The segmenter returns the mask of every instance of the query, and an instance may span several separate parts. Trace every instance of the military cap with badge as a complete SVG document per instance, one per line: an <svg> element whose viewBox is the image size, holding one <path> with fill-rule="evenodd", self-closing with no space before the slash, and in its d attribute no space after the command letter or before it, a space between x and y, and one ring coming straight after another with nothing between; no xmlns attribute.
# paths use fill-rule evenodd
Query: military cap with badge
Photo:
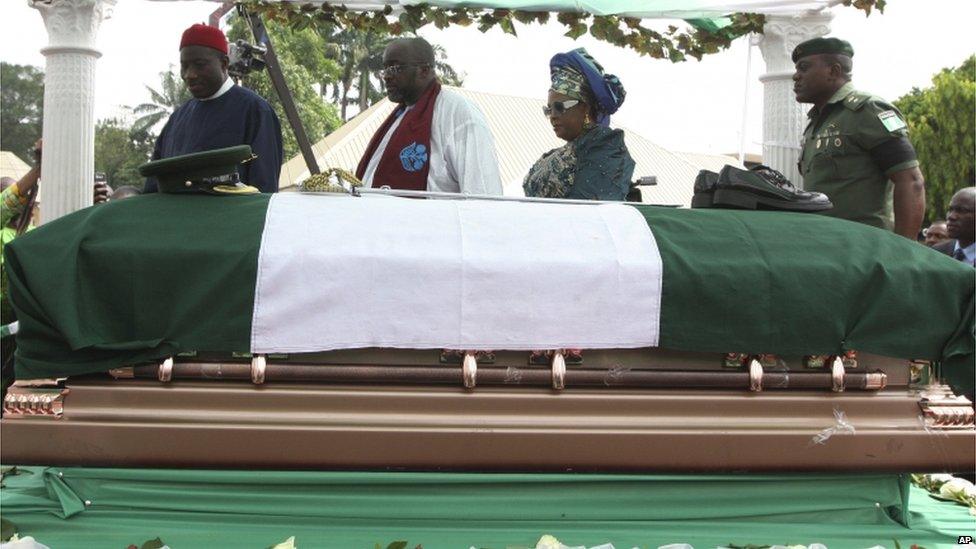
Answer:
<svg viewBox="0 0 976 549"><path fill-rule="evenodd" d="M154 177L158 180L159 190L165 193L199 193L223 195L256 194L260 192L258 188L241 181L237 166L256 158L249 145L236 146L199 152L152 161L138 167L140 174L146 177Z"/></svg>

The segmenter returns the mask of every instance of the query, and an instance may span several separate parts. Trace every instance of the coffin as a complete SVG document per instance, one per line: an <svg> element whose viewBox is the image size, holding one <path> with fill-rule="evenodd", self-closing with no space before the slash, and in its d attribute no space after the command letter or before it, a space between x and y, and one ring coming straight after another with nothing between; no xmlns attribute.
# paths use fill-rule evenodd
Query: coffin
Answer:
<svg viewBox="0 0 976 549"><path fill-rule="evenodd" d="M25 235L6 247L12 299L18 315L17 385L5 396L0 459L6 464L219 468L677 472L716 471L964 471L976 464L973 418L973 280L971 268L888 232L818 216L769 212L691 211L621 205L570 205L294 195L224 197L156 195L136 198L76 212Z"/></svg>

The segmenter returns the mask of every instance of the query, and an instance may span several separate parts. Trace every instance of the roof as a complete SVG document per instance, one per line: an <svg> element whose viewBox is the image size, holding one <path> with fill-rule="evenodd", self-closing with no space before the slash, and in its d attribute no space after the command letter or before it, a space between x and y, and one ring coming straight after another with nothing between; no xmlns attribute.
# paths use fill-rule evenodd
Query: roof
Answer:
<svg viewBox="0 0 976 549"><path fill-rule="evenodd" d="M543 99L489 93L445 86L475 103L485 116L495 141L500 173L506 195L519 196L523 194L521 186L524 176L543 153L562 145L563 141L556 137L542 111ZM658 185L644 188L644 201L652 203L689 206L695 177L700 169L718 170L726 163L740 165L735 158L716 155L671 152L629 129L621 128L625 133L625 142L636 163L634 178L656 175ZM336 167L354 170L371 137L394 108L394 104L384 98L314 145L313 150L320 167ZM280 190L291 190L310 175L300 153L283 165L279 182Z"/></svg>
<svg viewBox="0 0 976 549"><path fill-rule="evenodd" d="M690 152L678 152L677 154L692 164L701 168L699 169L706 169L711 171L718 172L726 165L732 165L738 167L743 167L741 163L736 156L721 154L714 154Z"/></svg>
<svg viewBox="0 0 976 549"><path fill-rule="evenodd" d="M30 166L13 153L9 151L0 151L0 177L9 177L18 180L26 174L30 170Z"/></svg>

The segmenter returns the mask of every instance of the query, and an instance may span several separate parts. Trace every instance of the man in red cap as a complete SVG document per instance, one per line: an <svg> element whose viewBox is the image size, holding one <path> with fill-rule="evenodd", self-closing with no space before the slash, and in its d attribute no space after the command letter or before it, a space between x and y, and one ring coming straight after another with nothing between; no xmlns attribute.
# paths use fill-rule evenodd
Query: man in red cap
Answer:
<svg viewBox="0 0 976 549"><path fill-rule="evenodd" d="M257 158L237 168L243 183L256 187L265 192L276 192L283 154L280 122L271 106L254 92L236 85L228 75L228 41L221 30L207 25L196 24L184 31L180 44L181 77L194 97L171 114L158 139L151 159L155 160L197 152L245 144L249 145ZM159 189L155 178L147 178L144 192L155 192Z"/></svg>

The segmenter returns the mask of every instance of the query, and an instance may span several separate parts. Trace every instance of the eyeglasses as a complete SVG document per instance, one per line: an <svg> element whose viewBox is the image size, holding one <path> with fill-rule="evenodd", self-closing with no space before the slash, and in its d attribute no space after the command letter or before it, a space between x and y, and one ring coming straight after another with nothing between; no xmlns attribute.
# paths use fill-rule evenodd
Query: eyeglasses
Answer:
<svg viewBox="0 0 976 549"><path fill-rule="evenodd" d="M419 67L430 66L426 63L407 63L403 64L391 65L378 70L378 74L383 77L394 77L404 70L409 67Z"/></svg>
<svg viewBox="0 0 976 549"><path fill-rule="evenodd" d="M554 102L550 105L543 106L542 109L545 116L548 117L554 113L558 115L564 114L565 112L581 103L579 100L563 100L565 101Z"/></svg>

